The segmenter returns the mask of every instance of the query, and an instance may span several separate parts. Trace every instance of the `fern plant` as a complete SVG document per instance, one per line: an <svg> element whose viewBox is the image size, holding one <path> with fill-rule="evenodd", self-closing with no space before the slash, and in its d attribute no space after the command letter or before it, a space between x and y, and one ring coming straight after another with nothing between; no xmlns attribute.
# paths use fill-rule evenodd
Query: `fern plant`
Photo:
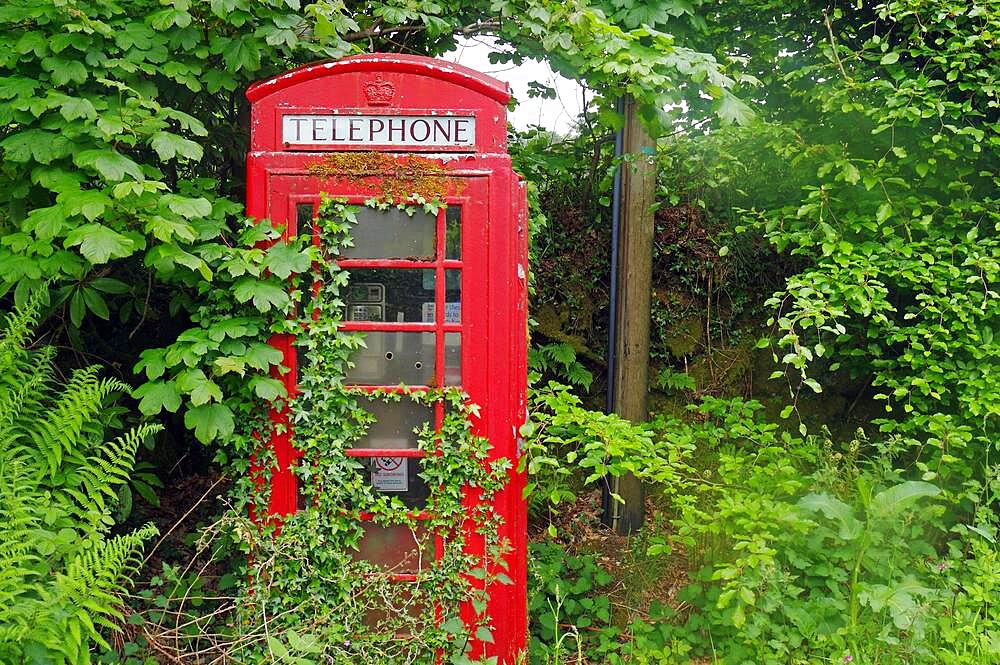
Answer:
<svg viewBox="0 0 1000 665"><path fill-rule="evenodd" d="M101 633L115 629L123 618L120 607L127 580L139 568L142 543L157 532L151 524L124 535L110 536L118 488L129 479L139 442L160 428L156 425L141 425L110 441L105 439L107 406L129 386L114 379L99 379L96 367L79 370L61 387L54 371L52 350L27 351L27 343L37 316L37 302L7 316L0 341L0 663L88 663L93 645L108 646Z"/></svg>

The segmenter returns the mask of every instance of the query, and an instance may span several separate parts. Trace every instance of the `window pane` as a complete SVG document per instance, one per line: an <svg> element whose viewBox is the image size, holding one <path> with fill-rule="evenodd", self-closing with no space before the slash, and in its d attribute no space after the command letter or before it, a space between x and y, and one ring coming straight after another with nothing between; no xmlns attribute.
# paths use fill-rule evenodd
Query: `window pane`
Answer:
<svg viewBox="0 0 1000 665"><path fill-rule="evenodd" d="M395 386L401 383L412 385L429 385L433 383L435 367L434 333L406 332L365 332L364 337L365 348L358 349L351 359L355 364L354 368L347 371L345 383L349 385L380 385Z"/></svg>
<svg viewBox="0 0 1000 665"><path fill-rule="evenodd" d="M345 258L400 259L431 261L435 260L435 217L421 210L417 211L412 217L398 209L378 210L359 206L357 214L358 223L350 227L354 246L344 248L340 255Z"/></svg>
<svg viewBox="0 0 1000 665"><path fill-rule="evenodd" d="M458 206L451 206L445 210L446 232L446 242L445 259L461 260L461 208Z"/></svg>
<svg viewBox="0 0 1000 665"><path fill-rule="evenodd" d="M449 386L461 385L461 333L444 333L445 352L444 385Z"/></svg>
<svg viewBox="0 0 1000 665"><path fill-rule="evenodd" d="M414 449L418 447L414 429L425 423L433 423L434 409L430 406L414 402L406 396L399 401L388 401L378 398L359 397L357 402L361 408L373 414L377 420L369 426L367 434L355 443L354 448Z"/></svg>
<svg viewBox="0 0 1000 665"><path fill-rule="evenodd" d="M446 323L461 323L461 270L445 270L445 299L446 303L444 321ZM433 301L423 304L422 321L426 323L436 323L436 303Z"/></svg>
<svg viewBox="0 0 1000 665"><path fill-rule="evenodd" d="M431 269L423 270L395 269L353 269L349 271L350 284L347 290L347 321L421 322L424 318L423 313L428 304L433 307L434 299L435 271Z"/></svg>
<svg viewBox="0 0 1000 665"><path fill-rule="evenodd" d="M313 203L300 203L295 206L296 211L297 235L312 235L313 229Z"/></svg>
<svg viewBox="0 0 1000 665"><path fill-rule="evenodd" d="M387 572L402 573L412 573L428 567L434 558L434 538L430 532L422 528L413 529L404 525L380 526L365 522L362 526L364 533L359 543L359 550L352 556L357 560L370 561Z"/></svg>

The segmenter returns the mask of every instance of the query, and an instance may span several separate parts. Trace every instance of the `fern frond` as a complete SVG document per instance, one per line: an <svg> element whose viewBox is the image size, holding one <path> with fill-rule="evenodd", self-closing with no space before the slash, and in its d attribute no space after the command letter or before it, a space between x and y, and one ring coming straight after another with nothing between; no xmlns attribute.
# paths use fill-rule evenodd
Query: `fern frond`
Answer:
<svg viewBox="0 0 1000 665"><path fill-rule="evenodd" d="M109 509L108 500L114 501L117 497L117 487L128 481L135 462L135 455L141 442L150 435L162 430L162 425L147 423L134 428L123 435L100 446L94 454L81 459L77 458L76 468L61 492L67 502L71 499L77 510L71 511L79 517L91 521L95 511L101 515L108 515Z"/></svg>
<svg viewBox="0 0 1000 665"><path fill-rule="evenodd" d="M49 347L20 362L21 367L16 370L9 368L0 389L0 455L12 450L14 446L21 442L26 432L25 425L36 421L44 412L44 405L50 391L49 384L52 374L52 362L53 352Z"/></svg>
<svg viewBox="0 0 1000 665"><path fill-rule="evenodd" d="M48 467L50 478L54 478L63 461L63 456L74 449L78 449L83 440L82 436L84 429L102 409L105 401L111 394L128 391L128 385L115 379L97 379L97 366L93 366L78 370L74 373L63 394L46 419L42 420L29 430L28 435L40 452L44 454Z"/></svg>
<svg viewBox="0 0 1000 665"><path fill-rule="evenodd" d="M27 356L28 341L31 337L37 322L41 304L39 297L33 297L25 305L17 308L13 312L6 315L3 325L3 334L0 338L0 377L5 377L9 375L10 370L16 366L17 362Z"/></svg>

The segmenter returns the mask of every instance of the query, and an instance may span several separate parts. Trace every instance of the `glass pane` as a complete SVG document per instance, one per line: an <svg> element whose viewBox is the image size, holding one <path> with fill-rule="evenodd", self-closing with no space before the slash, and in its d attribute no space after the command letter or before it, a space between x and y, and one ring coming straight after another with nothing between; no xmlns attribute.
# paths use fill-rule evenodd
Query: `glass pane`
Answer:
<svg viewBox="0 0 1000 665"><path fill-rule="evenodd" d="M433 423L434 407L417 403L406 397L397 402L374 398L360 397L358 401L359 406L375 416L377 420L369 426L367 434L356 442L353 447L360 448L417 449L418 445L414 429L428 422Z"/></svg>
<svg viewBox="0 0 1000 665"><path fill-rule="evenodd" d="M300 203L295 206L296 211L297 235L312 235L313 209L314 211L313 203Z"/></svg>
<svg viewBox="0 0 1000 665"><path fill-rule="evenodd" d="M406 332L365 332L364 337L365 348L358 349L351 359L355 364L354 368L347 371L345 383L349 385L380 385L395 386L401 383L412 385L429 385L433 383L435 367L434 333Z"/></svg>
<svg viewBox="0 0 1000 665"><path fill-rule="evenodd" d="M357 560L364 560L372 562L384 570L396 573L412 573L427 567L434 560L434 540L431 533L422 528L413 529L404 525L380 526L365 522L362 526L364 533L359 543L359 551L351 555Z"/></svg>
<svg viewBox="0 0 1000 665"><path fill-rule="evenodd" d="M458 206L453 206L446 209L445 213L446 229L446 240L445 259L461 260L461 208Z"/></svg>
<svg viewBox="0 0 1000 665"><path fill-rule="evenodd" d="M446 303L444 323L461 323L461 270L445 270L445 297ZM423 304L422 319L423 323L436 323L436 303L432 301Z"/></svg>
<svg viewBox="0 0 1000 665"><path fill-rule="evenodd" d="M369 479L374 489L381 493L400 498L407 507L424 508L430 492L426 483L419 475L421 468L421 460L416 458L380 456L366 459L369 473Z"/></svg>
<svg viewBox="0 0 1000 665"><path fill-rule="evenodd" d="M434 299L435 273L433 269L421 270L399 269L353 269L349 271L350 284L347 290L347 321L358 321L419 322L423 320L423 312L428 304L433 308Z"/></svg>
<svg viewBox="0 0 1000 665"><path fill-rule="evenodd" d="M360 206L357 213L358 223L350 227L354 246L343 248L341 256L345 258L402 259L429 261L435 260L435 217L421 210L410 216L398 209L378 210Z"/></svg>
<svg viewBox="0 0 1000 665"><path fill-rule="evenodd" d="M445 352L444 385L451 386L461 385L461 333L444 333Z"/></svg>

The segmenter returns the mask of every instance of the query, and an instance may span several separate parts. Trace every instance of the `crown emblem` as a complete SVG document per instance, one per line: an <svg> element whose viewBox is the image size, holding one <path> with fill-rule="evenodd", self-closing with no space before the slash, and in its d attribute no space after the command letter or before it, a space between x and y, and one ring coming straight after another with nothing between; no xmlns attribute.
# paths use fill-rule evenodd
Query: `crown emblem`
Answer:
<svg viewBox="0 0 1000 665"><path fill-rule="evenodd" d="M364 92L369 104L374 105L382 106L390 104L395 94L395 88L392 83L383 79L379 73L374 80L369 80L364 86Z"/></svg>

